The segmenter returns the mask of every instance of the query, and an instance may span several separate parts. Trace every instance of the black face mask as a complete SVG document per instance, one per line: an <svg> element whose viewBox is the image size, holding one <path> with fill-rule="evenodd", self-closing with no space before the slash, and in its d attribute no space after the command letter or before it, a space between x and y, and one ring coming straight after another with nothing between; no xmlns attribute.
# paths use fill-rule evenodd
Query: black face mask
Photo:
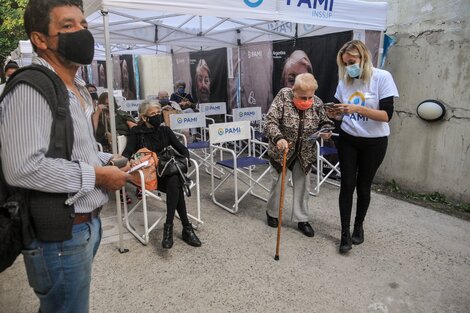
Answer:
<svg viewBox="0 0 470 313"><path fill-rule="evenodd" d="M170 100L166 98L162 98L164 99L160 99L159 102L162 106L166 106L166 105L170 104Z"/></svg>
<svg viewBox="0 0 470 313"><path fill-rule="evenodd" d="M163 118L161 114L158 114L153 116L147 117L148 119L148 123L150 123L153 127L158 128L163 121Z"/></svg>
<svg viewBox="0 0 470 313"><path fill-rule="evenodd" d="M90 93L92 100L98 101L97 100L99 99L98 96L97 92L90 92Z"/></svg>
<svg viewBox="0 0 470 313"><path fill-rule="evenodd" d="M85 29L79 31L67 33L58 33L58 47L57 51L61 56L70 61L78 64L83 65L91 64L93 60L94 54L94 40L93 36L89 30Z"/></svg>

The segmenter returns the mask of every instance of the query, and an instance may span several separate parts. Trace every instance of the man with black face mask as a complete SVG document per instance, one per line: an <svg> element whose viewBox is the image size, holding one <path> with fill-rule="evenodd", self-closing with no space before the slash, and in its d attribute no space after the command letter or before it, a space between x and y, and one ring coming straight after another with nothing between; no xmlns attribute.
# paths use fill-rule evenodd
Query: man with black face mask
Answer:
<svg viewBox="0 0 470 313"><path fill-rule="evenodd" d="M87 28L87 23L83 14L82 0L30 0L25 10L24 19L25 30L38 56L33 59L33 64L41 70L30 69L17 71L8 82L3 97L0 101L0 133L2 170L7 184L27 191L31 199L28 203L34 239L28 241L23 248L24 262L30 285L38 296L40 303L40 312L88 312L92 262L101 241L101 222L99 215L101 208L108 200L108 191L119 190L130 177L125 171L113 166L104 166L112 159L112 155L98 152L91 123L91 116L93 112L92 100L82 79L76 75L79 66L91 63L94 53L94 38ZM58 87L59 93L44 93L44 85L34 80L38 77L50 80L50 88ZM66 115L62 134L51 126ZM59 114L51 110L56 102Z"/></svg>

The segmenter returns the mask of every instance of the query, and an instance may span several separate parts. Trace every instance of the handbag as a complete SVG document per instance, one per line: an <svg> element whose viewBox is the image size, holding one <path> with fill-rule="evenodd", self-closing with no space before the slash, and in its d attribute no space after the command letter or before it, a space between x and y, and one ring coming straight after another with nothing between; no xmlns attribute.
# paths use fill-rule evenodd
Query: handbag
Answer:
<svg viewBox="0 0 470 313"><path fill-rule="evenodd" d="M159 161L157 169L157 173L158 177L164 177L179 174L184 176L184 173L187 173L188 167L188 161L186 157L181 154L171 146L167 146L159 153L158 158L159 156Z"/></svg>
<svg viewBox="0 0 470 313"><path fill-rule="evenodd" d="M183 182L183 191L187 197L191 197L191 192L192 180L185 175L188 169L188 159L182 155L176 150L171 146L167 146L159 155L159 163L157 169L157 173L158 177L163 177L173 175L180 175Z"/></svg>
<svg viewBox="0 0 470 313"><path fill-rule="evenodd" d="M134 159L130 161L132 167L136 166L147 161L147 165L141 169L144 175L145 187L146 189L151 191L157 189L157 181L156 168L159 163L159 160L155 152L153 152L146 148L140 148L134 155ZM131 182L139 187L141 184L140 175L138 171L133 171L135 172L130 173L131 177Z"/></svg>

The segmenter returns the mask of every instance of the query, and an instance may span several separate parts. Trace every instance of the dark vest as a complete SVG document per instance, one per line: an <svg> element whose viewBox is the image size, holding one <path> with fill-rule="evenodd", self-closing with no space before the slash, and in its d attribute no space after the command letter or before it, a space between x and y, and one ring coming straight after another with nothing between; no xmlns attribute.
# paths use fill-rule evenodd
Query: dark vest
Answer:
<svg viewBox="0 0 470 313"><path fill-rule="evenodd" d="M33 88L46 99L51 111L53 119L51 127L51 134L50 143L46 157L71 160L73 141L73 124L70 111L68 91L64 83L52 70L40 65L33 65L17 70L9 79L1 96L0 101L19 84L25 84ZM74 206L65 204L68 195L64 193L49 193L9 186L5 183L3 171L0 171L1 188L0 199L2 203L11 198L18 198L20 194L24 201L29 201L29 211L31 227L35 238L44 241L64 241L72 238L72 230L74 215Z"/></svg>

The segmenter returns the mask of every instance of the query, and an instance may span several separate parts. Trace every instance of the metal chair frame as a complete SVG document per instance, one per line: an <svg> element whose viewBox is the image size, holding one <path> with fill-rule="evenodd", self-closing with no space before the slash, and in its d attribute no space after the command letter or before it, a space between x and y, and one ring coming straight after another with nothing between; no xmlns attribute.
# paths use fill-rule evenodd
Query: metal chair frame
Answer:
<svg viewBox="0 0 470 313"><path fill-rule="evenodd" d="M154 230L165 215L164 213L150 224L149 221L147 199L149 197L164 203L167 201L161 196L164 193L159 191L150 191L145 188L145 180L143 171L139 170L138 172L140 177L140 184L136 186L142 189L142 199L129 209L126 201L123 201L124 214L123 217L124 224L127 230L139 240L143 245L147 245L149 241L150 232ZM196 191L196 217L189 213L188 212L188 217L197 223L195 227L199 224L203 224L201 217L200 181L199 178L199 166L197 162L191 159L191 162L194 168L187 176L191 178L194 177L190 189ZM131 223L130 216L140 207L142 207L143 219L144 217L143 233L139 233L137 227ZM125 141L118 139L118 151L123 151L122 143L125 148ZM126 186L123 186L121 194L126 195Z"/></svg>
<svg viewBox="0 0 470 313"><path fill-rule="evenodd" d="M257 185L269 193L269 189L261 184L261 181L270 170L270 166L267 160L256 157L252 155L251 147L253 142L262 145L268 145L265 143L251 139L251 129L248 128L247 135L242 135L234 140L246 140L248 151L246 156L242 156L233 149L230 149L222 145L233 140L211 142L210 148L211 164L211 194L213 202L229 212L234 214L238 212L239 208L239 203L249 194L267 202L266 198L254 192L254 189ZM217 200L217 192L227 181L231 177L233 177L234 202L232 206L228 206ZM210 132L211 134L218 125L236 125L241 127L250 128L249 120L241 122L236 122L221 124L215 124L210 126ZM226 173L220 178L220 182L216 185L214 171L218 167L223 167ZM267 169L262 172L258 177L253 177L253 170L255 166L260 166L263 165L268 165ZM215 151L220 151L229 154L231 158L225 159L214 160ZM239 186L239 181L249 188L240 195Z"/></svg>
<svg viewBox="0 0 470 313"><path fill-rule="evenodd" d="M340 176L341 174L339 165L339 161L335 164L333 164L325 158L326 155L337 154L337 149L333 147L324 147L324 140L321 138L316 141L317 158L316 159L316 176L315 185L310 192L310 195L315 196L319 195L321 184L326 183L339 187L340 187L340 183L336 181L331 180L330 177L333 173L335 173ZM330 167L329 171L324 175L323 170L325 163ZM338 136L337 134L333 134L333 136Z"/></svg>

